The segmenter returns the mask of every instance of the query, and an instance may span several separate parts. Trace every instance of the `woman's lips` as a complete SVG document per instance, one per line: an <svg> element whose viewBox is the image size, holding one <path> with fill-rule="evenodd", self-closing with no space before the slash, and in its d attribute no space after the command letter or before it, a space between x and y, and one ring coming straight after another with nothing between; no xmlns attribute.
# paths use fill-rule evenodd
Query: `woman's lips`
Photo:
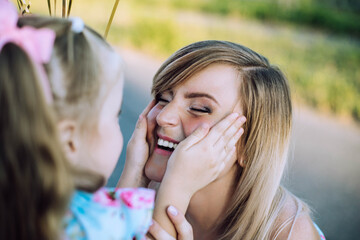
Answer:
<svg viewBox="0 0 360 240"><path fill-rule="evenodd" d="M158 138L160 138L167 141L172 142L175 144L178 144L180 142L178 141L177 141L169 137L162 135L159 133L157 133Z"/></svg>
<svg viewBox="0 0 360 240"><path fill-rule="evenodd" d="M174 150L175 150L179 142L169 137L157 133L158 138L157 142L155 146L155 150L154 151L159 154L165 156L170 156Z"/></svg>
<svg viewBox="0 0 360 240"><path fill-rule="evenodd" d="M169 151L162 149L161 149L156 145L154 152L155 152L160 155L166 156L170 156L171 155L173 151Z"/></svg>

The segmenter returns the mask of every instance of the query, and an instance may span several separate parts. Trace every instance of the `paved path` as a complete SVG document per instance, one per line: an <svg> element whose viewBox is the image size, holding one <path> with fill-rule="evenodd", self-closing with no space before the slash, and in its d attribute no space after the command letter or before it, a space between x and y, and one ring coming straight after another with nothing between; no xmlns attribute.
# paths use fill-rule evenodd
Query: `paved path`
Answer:
<svg viewBox="0 0 360 240"><path fill-rule="evenodd" d="M360 239L360 129L353 126L345 125L305 109L295 106L294 123L294 130L292 142L291 160L283 183L298 196L305 200L313 209L314 219L325 233L328 240L343 239ZM140 53L128 50L122 50L121 53L125 59L126 67L126 82L124 91L123 110L123 115L120 121L125 143L127 142L133 130L138 115L151 99L150 92L152 77L164 59L154 59ZM123 151L116 169L109 181L109 185L115 185L123 166L125 151Z"/></svg>

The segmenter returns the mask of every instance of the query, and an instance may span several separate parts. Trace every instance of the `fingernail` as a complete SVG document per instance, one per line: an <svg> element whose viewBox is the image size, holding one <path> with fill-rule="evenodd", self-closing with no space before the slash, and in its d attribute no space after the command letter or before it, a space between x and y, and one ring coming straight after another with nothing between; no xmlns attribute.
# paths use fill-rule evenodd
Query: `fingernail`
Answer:
<svg viewBox="0 0 360 240"><path fill-rule="evenodd" d="M246 117L243 116L240 118L242 123L245 123L246 121Z"/></svg>
<svg viewBox="0 0 360 240"><path fill-rule="evenodd" d="M175 207L171 206L169 206L168 208L168 212L169 211L171 215L175 216L179 213L178 212Z"/></svg>

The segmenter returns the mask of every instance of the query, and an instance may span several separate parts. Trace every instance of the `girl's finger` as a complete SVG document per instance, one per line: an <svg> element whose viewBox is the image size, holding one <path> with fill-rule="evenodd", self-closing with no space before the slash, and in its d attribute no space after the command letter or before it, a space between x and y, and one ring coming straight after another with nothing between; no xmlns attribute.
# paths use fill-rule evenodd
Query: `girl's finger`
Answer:
<svg viewBox="0 0 360 240"><path fill-rule="evenodd" d="M147 122L145 118L141 115L140 115L136 124L136 125L135 129L129 141L130 144L130 142L134 143L140 141L145 141L146 143L147 126ZM128 146L130 145L129 143Z"/></svg>
<svg viewBox="0 0 360 240"><path fill-rule="evenodd" d="M141 116L140 114L136 124L136 129L140 129L145 128L145 134L146 132L146 121L145 117L141 114Z"/></svg>
<svg viewBox="0 0 360 240"><path fill-rule="evenodd" d="M235 146L230 150L231 151L227 153L224 160L224 163L226 166L227 162L229 162L232 157L236 152L236 148Z"/></svg>
<svg viewBox="0 0 360 240"><path fill-rule="evenodd" d="M222 136L220 136L218 140L214 145L218 144L219 143L223 145L226 144L228 144L229 141L233 140L233 139L241 128L244 123L245 123L246 119L244 116L243 116L235 120L223 133Z"/></svg>
<svg viewBox="0 0 360 240"><path fill-rule="evenodd" d="M219 158L220 159L228 159L224 161L226 162L225 163L231 158L234 153L236 149L236 145L242 135L244 131L243 127L242 129L241 127L235 134L226 144L222 141L218 141L218 144L214 146L214 150L218 152Z"/></svg>
<svg viewBox="0 0 360 240"><path fill-rule="evenodd" d="M199 127L190 135L184 140L183 139L182 143L185 147L185 149L187 149L193 146L205 137L209 131L209 126L205 124L204 124Z"/></svg>
<svg viewBox="0 0 360 240"><path fill-rule="evenodd" d="M167 213L170 219L174 225L178 235L178 240L192 240L193 238L193 231L192 227L185 218L185 216L181 213L173 206L169 206L167 209Z"/></svg>
<svg viewBox="0 0 360 240"><path fill-rule="evenodd" d="M170 235L154 220L153 219L153 223L150 227L148 231L154 238L154 239L159 240L175 240L175 238L174 238Z"/></svg>
<svg viewBox="0 0 360 240"><path fill-rule="evenodd" d="M134 132L134 135L141 137L146 137L147 125L146 117L148 113L154 105L155 104L155 100L152 100L143 111L139 116L139 117L136 124L136 128Z"/></svg>
<svg viewBox="0 0 360 240"><path fill-rule="evenodd" d="M218 164L218 169L217 174L219 174L223 171L227 164L232 158L233 156L236 152L236 148L235 146L228 150L224 150L220 153L219 154L219 159L221 159Z"/></svg>
<svg viewBox="0 0 360 240"><path fill-rule="evenodd" d="M141 115L141 116L146 117L150 111L155 105L156 103L155 99L153 99L142 112Z"/></svg>
<svg viewBox="0 0 360 240"><path fill-rule="evenodd" d="M209 133L206 139L214 143L218 141L218 140L224 133L235 121L238 118L239 114L237 113L232 113L219 122L214 126L212 128Z"/></svg>
<svg viewBox="0 0 360 240"><path fill-rule="evenodd" d="M238 142L244 131L243 127L237 130L237 131L231 138L227 139L228 141L227 143L223 137L223 139L221 142L220 140L215 144L214 148L221 152L223 151L226 153L224 154L229 154L228 150L230 150L234 147L235 147L237 142Z"/></svg>

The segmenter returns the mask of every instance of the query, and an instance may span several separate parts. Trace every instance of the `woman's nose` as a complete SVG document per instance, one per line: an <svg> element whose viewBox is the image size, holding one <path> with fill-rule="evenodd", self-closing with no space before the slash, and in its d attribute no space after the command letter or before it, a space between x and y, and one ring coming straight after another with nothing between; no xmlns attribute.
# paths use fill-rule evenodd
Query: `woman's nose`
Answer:
<svg viewBox="0 0 360 240"><path fill-rule="evenodd" d="M178 125L179 121L179 114L177 109L171 102L164 106L163 108L158 115L157 114L156 120L159 126L165 127L168 126L174 126Z"/></svg>

